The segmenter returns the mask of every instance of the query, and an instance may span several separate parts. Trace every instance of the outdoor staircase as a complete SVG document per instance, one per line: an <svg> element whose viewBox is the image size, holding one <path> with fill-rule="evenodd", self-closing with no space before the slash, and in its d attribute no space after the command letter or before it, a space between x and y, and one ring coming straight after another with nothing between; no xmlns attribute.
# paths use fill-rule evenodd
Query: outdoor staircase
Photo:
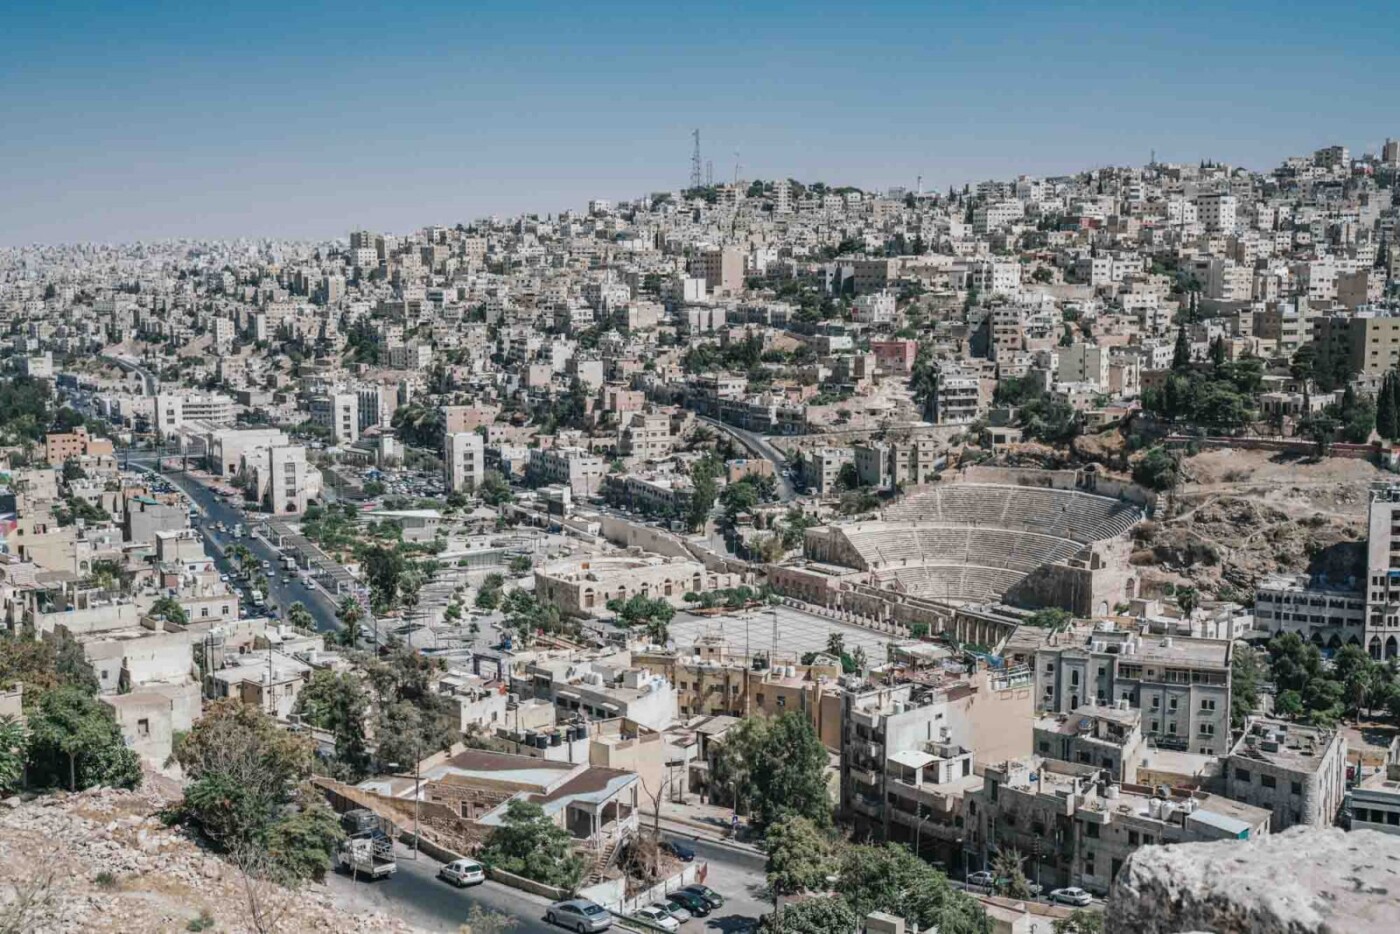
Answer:
<svg viewBox="0 0 1400 934"><path fill-rule="evenodd" d="M593 885L604 881L606 871L612 864L623 840L615 839L606 847L600 851L588 876L588 884Z"/></svg>

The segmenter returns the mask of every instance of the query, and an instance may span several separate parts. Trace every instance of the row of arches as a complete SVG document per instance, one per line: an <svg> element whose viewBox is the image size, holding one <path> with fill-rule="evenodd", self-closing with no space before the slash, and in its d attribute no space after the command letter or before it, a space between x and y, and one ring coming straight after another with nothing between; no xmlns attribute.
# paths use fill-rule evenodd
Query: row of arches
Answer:
<svg viewBox="0 0 1400 934"><path fill-rule="evenodd" d="M1377 660L1400 658L1400 642L1395 635L1390 635L1383 642L1379 635L1372 635L1366 646L1369 656ZM1325 641L1320 631L1314 631L1309 638L1310 642L1320 649L1337 650L1346 645L1361 646L1361 642L1356 635L1351 635L1344 643L1339 634L1334 632Z"/></svg>
<svg viewBox="0 0 1400 934"><path fill-rule="evenodd" d="M588 610L605 605L610 599L626 600L633 595L640 595L646 598L669 598L680 596L685 592L699 593L706 589L704 576L697 572L692 578L675 580L666 578L656 585L651 582L644 582L635 589L629 589L625 583L619 584L612 592L606 591L599 594L590 586L583 587L581 596L583 609ZM718 579L711 577L708 589L717 589L719 584Z"/></svg>

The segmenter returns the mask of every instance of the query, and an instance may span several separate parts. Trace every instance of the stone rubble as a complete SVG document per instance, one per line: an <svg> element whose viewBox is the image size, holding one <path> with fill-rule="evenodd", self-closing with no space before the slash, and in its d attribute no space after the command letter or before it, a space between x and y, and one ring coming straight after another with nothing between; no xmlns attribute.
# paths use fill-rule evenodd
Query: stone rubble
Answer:
<svg viewBox="0 0 1400 934"><path fill-rule="evenodd" d="M49 894L22 929L27 932L183 932L206 909L215 922L209 930L236 934L254 930L246 921L250 909L242 878L236 869L202 847L179 827L167 827L158 813L172 801L154 790L130 791L99 788L73 794L60 793L23 800L17 796L0 801L0 918L20 893L44 878L50 880ZM277 930L357 934L388 932L410 934L419 930L380 913L348 912L339 909L324 886L311 886L294 893L279 888L270 898L293 900Z"/></svg>

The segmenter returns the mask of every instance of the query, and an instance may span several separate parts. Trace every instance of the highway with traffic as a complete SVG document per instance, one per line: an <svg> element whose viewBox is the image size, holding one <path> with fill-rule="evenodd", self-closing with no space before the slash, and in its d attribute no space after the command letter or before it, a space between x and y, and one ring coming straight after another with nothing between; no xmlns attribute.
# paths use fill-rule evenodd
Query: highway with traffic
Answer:
<svg viewBox="0 0 1400 934"><path fill-rule="evenodd" d="M180 490L199 510L200 516L195 524L221 572L233 578L240 570L227 555L233 545L242 544L261 561L267 561L271 568L266 575L267 597L270 608L274 606L283 620L292 603L300 602L311 612L317 631L328 632L340 629L335 604L326 593L314 585L303 582L298 574L283 572L278 551L259 537L248 534L238 540L229 532L219 532L219 524L229 531L239 524L249 525L249 518L240 510L226 502L190 474L179 470L157 471L158 454L133 451L123 454L129 467L150 471Z"/></svg>

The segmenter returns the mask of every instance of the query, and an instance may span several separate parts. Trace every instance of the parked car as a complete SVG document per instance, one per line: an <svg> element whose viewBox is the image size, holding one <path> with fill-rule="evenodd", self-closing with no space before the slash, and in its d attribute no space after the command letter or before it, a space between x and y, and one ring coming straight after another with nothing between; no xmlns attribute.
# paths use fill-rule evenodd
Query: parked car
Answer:
<svg viewBox="0 0 1400 934"><path fill-rule="evenodd" d="M1050 895L1050 899L1055 902L1080 907L1085 907L1091 905L1092 897L1084 890L1077 887L1069 887L1053 890Z"/></svg>
<svg viewBox="0 0 1400 934"><path fill-rule="evenodd" d="M724 898L712 889L700 884L692 884L680 890L690 892L705 900L712 908L719 908L724 906Z"/></svg>
<svg viewBox="0 0 1400 934"><path fill-rule="evenodd" d="M680 924L666 910L653 906L646 906L633 913L632 918L660 928L669 932L679 931Z"/></svg>
<svg viewBox="0 0 1400 934"><path fill-rule="evenodd" d="M679 923L683 923L691 919L692 915L685 907L678 902L673 900L653 903L653 906L663 908L669 914Z"/></svg>
<svg viewBox="0 0 1400 934"><path fill-rule="evenodd" d="M968 886L972 886L989 889L993 887L995 881L995 877L993 873L989 871L978 871L967 876L966 883Z"/></svg>
<svg viewBox="0 0 1400 934"><path fill-rule="evenodd" d="M695 893L684 889L671 893L671 900L680 904L694 917L705 917L711 912L711 906L707 899Z"/></svg>
<svg viewBox="0 0 1400 934"><path fill-rule="evenodd" d="M672 854L678 859L684 862L690 862L694 860L695 856L695 851L688 843L678 840L672 840L662 843L664 849Z"/></svg>
<svg viewBox="0 0 1400 934"><path fill-rule="evenodd" d="M470 859L457 859L443 866L439 871L438 877L459 887L479 884L485 881L485 873L483 865Z"/></svg>
<svg viewBox="0 0 1400 934"><path fill-rule="evenodd" d="M570 899L552 904L546 912L546 921L583 934L589 934L606 930L613 925L613 917L606 909L587 899Z"/></svg>

